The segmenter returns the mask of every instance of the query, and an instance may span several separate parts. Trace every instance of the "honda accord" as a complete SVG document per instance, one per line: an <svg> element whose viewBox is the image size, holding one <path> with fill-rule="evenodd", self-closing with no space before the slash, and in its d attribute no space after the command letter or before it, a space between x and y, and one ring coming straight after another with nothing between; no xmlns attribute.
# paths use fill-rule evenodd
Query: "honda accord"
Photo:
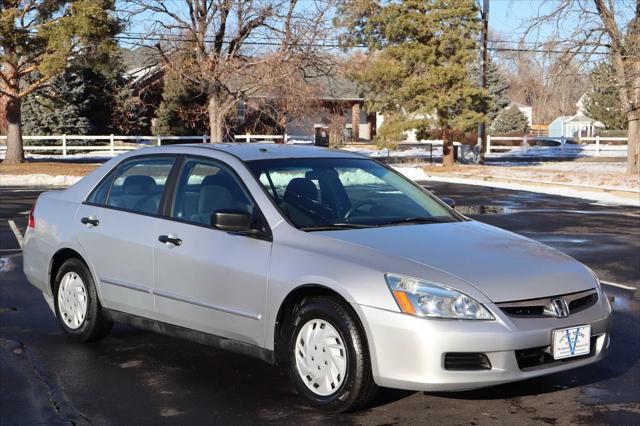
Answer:
<svg viewBox="0 0 640 426"><path fill-rule="evenodd" d="M68 189L42 193L31 212L24 242L24 271L30 282L42 292L63 332L73 341L90 342L106 336L114 322L126 323L286 365L295 388L312 406L333 411L353 410L368 404L379 386L419 391L455 391L489 386L549 374L593 363L603 358L608 350L611 307L594 272L570 257L535 241L467 218L417 184L372 159L341 150L287 145L237 143L185 145L141 149L112 159Z"/></svg>

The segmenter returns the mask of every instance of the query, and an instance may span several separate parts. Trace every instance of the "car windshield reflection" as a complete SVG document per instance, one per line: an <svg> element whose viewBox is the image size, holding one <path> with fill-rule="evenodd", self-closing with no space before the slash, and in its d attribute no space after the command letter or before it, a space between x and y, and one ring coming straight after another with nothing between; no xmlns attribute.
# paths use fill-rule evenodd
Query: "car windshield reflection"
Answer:
<svg viewBox="0 0 640 426"><path fill-rule="evenodd" d="M372 160L348 158L300 158L293 159L259 160L249 162L249 167L286 218L299 229L309 231L357 229L374 227L451 222L462 220L451 209L402 176Z"/></svg>

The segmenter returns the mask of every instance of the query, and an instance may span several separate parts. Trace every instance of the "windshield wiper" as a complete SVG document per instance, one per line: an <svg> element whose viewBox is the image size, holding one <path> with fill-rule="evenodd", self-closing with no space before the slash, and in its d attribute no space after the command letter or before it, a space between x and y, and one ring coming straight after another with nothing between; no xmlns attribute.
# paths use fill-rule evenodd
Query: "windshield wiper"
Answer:
<svg viewBox="0 0 640 426"><path fill-rule="evenodd" d="M370 228L372 226L368 225L351 223L335 223L333 224L326 224L314 226L301 227L300 229L304 231L316 231L333 230L356 229Z"/></svg>
<svg viewBox="0 0 640 426"><path fill-rule="evenodd" d="M380 224L380 226L390 226L408 224L418 224L439 223L443 223L452 222L453 220L449 218L443 217L437 217L409 217L396 220Z"/></svg>

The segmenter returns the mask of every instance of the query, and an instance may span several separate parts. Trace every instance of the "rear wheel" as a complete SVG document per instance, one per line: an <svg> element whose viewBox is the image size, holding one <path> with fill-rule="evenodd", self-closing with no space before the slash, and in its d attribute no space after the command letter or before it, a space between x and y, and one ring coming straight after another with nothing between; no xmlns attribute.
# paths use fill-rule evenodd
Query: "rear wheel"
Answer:
<svg viewBox="0 0 640 426"><path fill-rule="evenodd" d="M54 304L56 317L61 328L66 335L75 341L86 342L98 340L107 335L112 327L112 322L103 317L102 308L98 299L93 279L85 263L78 259L72 258L64 262L56 274L54 285Z"/></svg>
<svg viewBox="0 0 640 426"><path fill-rule="evenodd" d="M370 360L365 336L357 320L345 304L337 299L324 297L313 297L306 300L294 311L289 343L289 370L291 379L299 392L315 407L329 411L340 412L355 410L364 406L373 398L377 389L372 377Z"/></svg>

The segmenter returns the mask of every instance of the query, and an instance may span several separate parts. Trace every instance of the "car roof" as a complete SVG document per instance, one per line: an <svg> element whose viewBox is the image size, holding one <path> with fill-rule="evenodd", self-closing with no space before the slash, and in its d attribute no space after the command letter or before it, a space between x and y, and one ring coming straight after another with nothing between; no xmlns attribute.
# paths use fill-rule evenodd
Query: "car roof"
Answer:
<svg viewBox="0 0 640 426"><path fill-rule="evenodd" d="M267 159L306 158L364 158L359 154L343 150L326 148L309 145L299 145L264 143L246 143L239 142L235 143L222 143L212 144L208 143L192 144L186 144L181 146L213 150L225 152L235 156L243 161L249 161Z"/></svg>

